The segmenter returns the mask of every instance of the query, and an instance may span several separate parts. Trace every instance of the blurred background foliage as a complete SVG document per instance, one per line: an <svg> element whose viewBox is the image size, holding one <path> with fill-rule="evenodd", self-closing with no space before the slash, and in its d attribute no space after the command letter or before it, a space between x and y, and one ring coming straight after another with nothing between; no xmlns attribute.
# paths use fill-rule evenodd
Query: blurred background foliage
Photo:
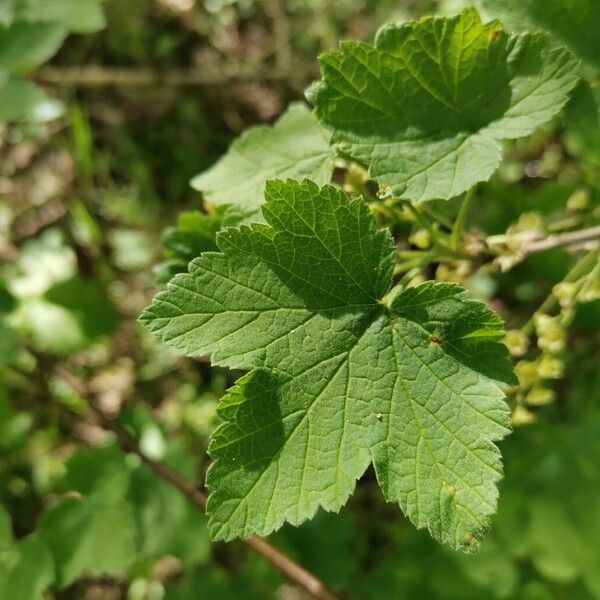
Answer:
<svg viewBox="0 0 600 600"><path fill-rule="evenodd" d="M469 2L413 0L105 0L0 0L0 598L9 600L60 599L154 600L304 598L303 594L239 544L210 544L202 514L131 455L123 454L75 391L56 372L61 365L85 379L102 409L135 431L144 452L173 466L191 480L204 481L207 438L215 424L216 401L238 374L172 355L135 322L157 289L201 251L212 250L225 213L205 206L188 181L214 163L241 131L254 124L273 122L318 74L316 56L343 38L370 39L382 23L459 10ZM506 473L495 523L479 554L467 557L440 547L404 519L398 507L384 504L370 471L359 483L357 492L339 516L323 513L299 528L283 527L271 540L349 599L439 598L600 599L600 335L597 265L591 265L584 300L569 287L556 288L579 255L556 249L521 260L510 254L494 262L449 260L410 275L458 281L489 302L507 319L521 385L512 399L516 432L502 444ZM469 225L475 247L483 237L596 226L600 219L600 136L598 132L598 35L582 45L577 33L565 28L555 31L557 39L584 53L586 77L560 117L528 138L509 144L501 170L479 190ZM410 251L427 249L430 239L409 214L390 215L373 207ZM484 8L513 20L511 27L545 26L535 14L516 14L513 3L483 0ZM526 323L550 293L559 309L554 321ZM350 192L365 183L352 165L339 164L336 177ZM454 220L457 202L429 203L442 219Z"/></svg>

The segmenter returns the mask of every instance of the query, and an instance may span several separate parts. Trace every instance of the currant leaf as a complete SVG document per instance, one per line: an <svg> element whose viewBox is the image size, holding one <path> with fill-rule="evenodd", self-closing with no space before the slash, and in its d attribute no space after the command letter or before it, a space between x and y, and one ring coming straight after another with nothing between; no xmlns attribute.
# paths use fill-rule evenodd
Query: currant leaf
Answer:
<svg viewBox="0 0 600 600"><path fill-rule="evenodd" d="M321 55L322 80L309 88L306 95L315 108L318 119L333 132L332 140L342 153L369 167L370 176L399 197L417 201L452 198L479 182L489 179L500 163L502 155L501 140L525 136L555 115L567 101L569 92L577 82L577 62L566 49L552 47L542 34L507 35L496 21L484 24L475 10L469 9L452 18L431 17L401 25L386 25L377 34L374 46L357 42L343 42L340 50Z"/></svg>
<svg viewBox="0 0 600 600"><path fill-rule="evenodd" d="M221 253L206 253L191 263L189 273L177 275L140 318L160 339L191 356L212 355L213 364L251 370L223 397L218 411L223 422L213 435L209 450L215 461L208 472L210 529L215 540L269 533L287 521L295 525L313 516L319 506L333 512L340 509L371 462L386 499L397 502L417 527L427 527L435 538L456 548L474 549L496 505L496 483L502 472L499 451L493 442L507 434L510 427L503 389L513 380L501 338L503 331L501 319L481 303L470 299L459 285L426 283L412 289L390 291L395 248L388 231L379 230L363 199L349 199L342 191L309 183L269 181L262 213L266 223L226 230L217 236Z"/></svg>

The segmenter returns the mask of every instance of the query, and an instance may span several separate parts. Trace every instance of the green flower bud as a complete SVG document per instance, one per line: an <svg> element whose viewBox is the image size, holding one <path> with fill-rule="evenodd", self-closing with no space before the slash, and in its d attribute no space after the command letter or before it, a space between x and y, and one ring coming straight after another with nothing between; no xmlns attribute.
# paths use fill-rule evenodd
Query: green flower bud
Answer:
<svg viewBox="0 0 600 600"><path fill-rule="evenodd" d="M538 345L540 349L554 354L560 352L565 349L566 336L566 332L564 328L557 317L552 317L543 314L535 316L535 326L538 339Z"/></svg>
<svg viewBox="0 0 600 600"><path fill-rule="evenodd" d="M511 231L519 232L530 231L542 232L544 228L544 221L542 216L539 212L526 212L521 215L516 223L511 227Z"/></svg>
<svg viewBox="0 0 600 600"><path fill-rule="evenodd" d="M512 414L512 422L514 427L517 427L531 424L536 421L536 416L526 408L521 405L517 405L514 410Z"/></svg>
<svg viewBox="0 0 600 600"><path fill-rule="evenodd" d="M419 229L409 237L410 243L414 245L420 249L427 249L431 247L431 236L429 232L425 229Z"/></svg>
<svg viewBox="0 0 600 600"><path fill-rule="evenodd" d="M544 406L550 404L555 401L555 395L554 391L548 388L536 387L527 394L525 398L525 403L530 406Z"/></svg>
<svg viewBox="0 0 600 600"><path fill-rule="evenodd" d="M529 339L519 330L510 330L506 332L504 343L512 356L520 357L526 354L529 346Z"/></svg>
<svg viewBox="0 0 600 600"><path fill-rule="evenodd" d="M577 296L577 300L583 303L592 302L600 299L600 281L592 281L583 287Z"/></svg>
<svg viewBox="0 0 600 600"><path fill-rule="evenodd" d="M563 377L564 373L564 365L563 361L550 355L545 354L541 359L538 366L538 372L541 377L545 379L559 379Z"/></svg>
<svg viewBox="0 0 600 600"><path fill-rule="evenodd" d="M536 363L529 361L519 361L515 367L515 372L519 381L519 385L523 388L529 388L540 379Z"/></svg>
<svg viewBox="0 0 600 600"><path fill-rule="evenodd" d="M369 178L368 173L364 168L354 163L350 163L347 168L344 185L344 190L349 193L360 193L367 182Z"/></svg>
<svg viewBox="0 0 600 600"><path fill-rule="evenodd" d="M567 201L567 209L570 211L576 211L585 210L589 208L590 202L590 195L588 190L582 189L578 189L571 194Z"/></svg>
<svg viewBox="0 0 600 600"><path fill-rule="evenodd" d="M574 304L577 291L577 284L570 282L562 282L555 285L553 289L553 294L557 299L561 307L566 308L570 307Z"/></svg>

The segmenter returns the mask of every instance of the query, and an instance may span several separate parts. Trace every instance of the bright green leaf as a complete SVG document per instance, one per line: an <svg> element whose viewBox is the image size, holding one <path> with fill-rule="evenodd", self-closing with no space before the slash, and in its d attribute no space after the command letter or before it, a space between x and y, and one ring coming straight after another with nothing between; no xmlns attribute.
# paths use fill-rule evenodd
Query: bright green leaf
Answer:
<svg viewBox="0 0 600 600"><path fill-rule="evenodd" d="M356 42L342 42L341 50L327 53L320 57L323 80L313 85L307 93L320 121L333 131L333 141L342 153L369 167L371 177L400 197L416 201L455 197L478 182L487 180L499 165L502 155L501 140L525 136L557 113L565 103L577 79L577 63L566 49L553 49L542 35L508 36L497 22L482 24L478 13L471 9L453 18L429 18L401 25L388 25L378 32L374 46Z"/></svg>
<svg viewBox="0 0 600 600"><path fill-rule="evenodd" d="M214 204L236 205L251 212L249 216L255 215L263 201L266 180L275 178L310 179L318 184L329 183L333 167L333 152L329 145L329 135L321 127L304 104L291 104L286 113L272 126L260 126L252 128L242 134L231 146L228 152L212 168L192 179L192 186L203 193L207 201Z"/></svg>
<svg viewBox="0 0 600 600"><path fill-rule="evenodd" d="M295 525L313 516L319 506L333 512L341 508L371 461L386 499L397 502L418 527L427 527L434 537L457 548L473 549L486 528L497 501L496 483L501 475L500 453L494 443L509 431L508 411L502 397L505 383L512 380L501 339L502 321L482 304L469 299L459 285L428 283L393 294L394 300L383 300L390 286L395 249L390 234L378 228L362 199L352 200L331 186L321 188L310 182L268 182L263 215L268 224L223 231L217 238L222 254L207 253L191 263L189 274L177 275L140 319L164 341L192 356L211 354L214 364L253 370L239 381L221 402L219 410L223 423L213 435L209 451L215 460L208 474L210 527L215 540L269 533L287 521Z"/></svg>

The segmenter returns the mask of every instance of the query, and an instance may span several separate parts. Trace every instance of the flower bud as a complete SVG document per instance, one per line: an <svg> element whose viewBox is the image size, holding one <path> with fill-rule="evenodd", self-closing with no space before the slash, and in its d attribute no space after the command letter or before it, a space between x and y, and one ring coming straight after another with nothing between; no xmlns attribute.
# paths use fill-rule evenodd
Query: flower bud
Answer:
<svg viewBox="0 0 600 600"><path fill-rule="evenodd" d="M525 398L525 403L530 406L544 406L550 404L555 401L555 395L554 391L548 388L536 387L527 394Z"/></svg>
<svg viewBox="0 0 600 600"><path fill-rule="evenodd" d="M541 359L538 366L538 374L545 379L559 379L563 377L564 373L564 364L562 360L547 354L544 354Z"/></svg>
<svg viewBox="0 0 600 600"><path fill-rule="evenodd" d="M544 223L542 215L537 212L532 211L530 212L526 212L521 214L518 220L511 228L512 231L517 231L521 232L526 231L531 231L542 232L544 228Z"/></svg>
<svg viewBox="0 0 600 600"><path fill-rule="evenodd" d="M512 414L512 422L514 427L517 427L531 424L536 421L536 416L526 408L521 405L517 405L514 410Z"/></svg>
<svg viewBox="0 0 600 600"><path fill-rule="evenodd" d="M519 381L519 385L523 388L526 388L530 387L539 380L539 375L536 363L529 361L519 361L515 367L515 372Z"/></svg>
<svg viewBox="0 0 600 600"><path fill-rule="evenodd" d="M507 330L504 340L504 343L512 356L520 357L526 354L529 346L529 339L519 330Z"/></svg>
<svg viewBox="0 0 600 600"><path fill-rule="evenodd" d="M574 303L577 292L577 284L570 282L562 282L555 285L553 289L553 294L557 299L561 307L566 308L571 307Z"/></svg>
<svg viewBox="0 0 600 600"><path fill-rule="evenodd" d="M535 326L538 339L538 345L540 349L552 353L557 353L565 349L566 336L566 332L564 328L560 323L558 317L551 317L548 315L543 314L535 316Z"/></svg>
<svg viewBox="0 0 600 600"><path fill-rule="evenodd" d="M590 195L588 190L582 189L578 189L571 194L567 201L567 209L570 211L576 211L585 210L589 207L590 203Z"/></svg>
<svg viewBox="0 0 600 600"><path fill-rule="evenodd" d="M349 193L360 193L367 182L369 178L367 170L355 163L350 163L347 168L344 185L344 190Z"/></svg>
<svg viewBox="0 0 600 600"><path fill-rule="evenodd" d="M409 242L418 248L424 250L431 247L431 236L429 232L425 229L419 229L409 237Z"/></svg>
<svg viewBox="0 0 600 600"><path fill-rule="evenodd" d="M578 301L583 303L592 302L596 300L600 299L600 281L592 281L585 285L581 290L577 296Z"/></svg>

